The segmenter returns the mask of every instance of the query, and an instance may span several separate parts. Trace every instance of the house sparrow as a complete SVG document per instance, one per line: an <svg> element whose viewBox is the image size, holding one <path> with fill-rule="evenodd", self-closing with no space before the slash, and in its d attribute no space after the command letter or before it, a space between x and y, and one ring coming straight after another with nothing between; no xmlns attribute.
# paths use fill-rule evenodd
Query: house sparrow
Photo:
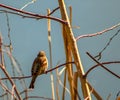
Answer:
<svg viewBox="0 0 120 100"><path fill-rule="evenodd" d="M32 78L29 88L33 88L32 89L34 88L34 84L37 77L37 76L42 74L45 73L46 69L47 71L48 65L48 61L46 55L44 51L40 51L34 61L32 65L31 74L32 74Z"/></svg>

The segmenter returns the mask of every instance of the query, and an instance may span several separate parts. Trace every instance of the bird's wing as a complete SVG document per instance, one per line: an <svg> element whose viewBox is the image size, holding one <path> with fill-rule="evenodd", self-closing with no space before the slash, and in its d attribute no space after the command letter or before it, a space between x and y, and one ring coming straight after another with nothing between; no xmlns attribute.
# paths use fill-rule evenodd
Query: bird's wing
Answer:
<svg viewBox="0 0 120 100"><path fill-rule="evenodd" d="M39 70L39 68L41 61L40 62L39 58L36 58L33 63L32 66L31 73L32 75L36 74L37 70Z"/></svg>

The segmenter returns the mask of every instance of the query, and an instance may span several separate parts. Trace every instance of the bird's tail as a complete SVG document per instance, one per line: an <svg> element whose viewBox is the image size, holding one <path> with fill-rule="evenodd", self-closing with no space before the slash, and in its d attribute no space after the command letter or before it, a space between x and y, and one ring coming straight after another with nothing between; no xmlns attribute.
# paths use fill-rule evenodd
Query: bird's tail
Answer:
<svg viewBox="0 0 120 100"><path fill-rule="evenodd" d="M34 88L34 84L37 77L36 75L33 75L32 78L29 88L33 88L32 89Z"/></svg>

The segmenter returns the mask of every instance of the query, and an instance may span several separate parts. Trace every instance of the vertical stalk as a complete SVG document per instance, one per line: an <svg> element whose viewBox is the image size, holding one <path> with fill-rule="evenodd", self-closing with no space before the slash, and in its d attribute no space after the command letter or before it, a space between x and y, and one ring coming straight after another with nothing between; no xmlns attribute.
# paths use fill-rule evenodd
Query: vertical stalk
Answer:
<svg viewBox="0 0 120 100"><path fill-rule="evenodd" d="M74 100L77 100L77 95L79 94L75 93L79 90L77 89L78 87L78 73L76 72L74 72L74 77L73 75L74 79Z"/></svg>
<svg viewBox="0 0 120 100"><path fill-rule="evenodd" d="M72 29L70 24L69 19L67 14L65 5L64 0L58 0L60 8L62 19L68 22L68 24L67 25L63 25L63 26L65 30L64 34L67 34L68 38L67 37L69 44L70 48L72 52L76 66L78 73L79 71L79 76L82 87L82 90L84 98L88 98L89 96L89 99L87 100L91 100L90 91L88 87L87 80L81 76L85 75L84 74L84 72L80 57L80 56L77 45L76 40L73 34ZM66 38L64 36L63 34L63 38Z"/></svg>
<svg viewBox="0 0 120 100"><path fill-rule="evenodd" d="M64 85L62 95L62 100L65 100L65 92L66 94L65 89L64 87L66 87L66 80L67 74L67 70L65 68L64 79Z"/></svg>
<svg viewBox="0 0 120 100"><path fill-rule="evenodd" d="M59 82L59 73L57 68L56 71L56 75L57 79L56 86L56 96L57 100L60 100L59 91L59 86L58 88ZM62 100L63 100L63 99L62 98Z"/></svg>
<svg viewBox="0 0 120 100"><path fill-rule="evenodd" d="M68 78L69 86L70 86L70 90L71 100L74 100L74 94L73 81L72 68L72 64L67 64L66 66ZM72 62L72 59L71 50L69 46L69 43L67 38L68 38L67 34L64 34L65 32L65 30L63 26L63 30L62 34L63 32L64 38L64 42L65 50L66 58L66 62Z"/></svg>
<svg viewBox="0 0 120 100"><path fill-rule="evenodd" d="M52 51L51 46L52 48L51 43L51 36L50 31L51 33L51 28L50 19L48 19L48 39L49 45L50 59L50 66L52 70ZM51 84L52 92L52 96L53 100L55 100L55 96L54 87L54 79L52 71L51 72L50 76L51 80ZM50 13L50 9L47 10L49 16Z"/></svg>

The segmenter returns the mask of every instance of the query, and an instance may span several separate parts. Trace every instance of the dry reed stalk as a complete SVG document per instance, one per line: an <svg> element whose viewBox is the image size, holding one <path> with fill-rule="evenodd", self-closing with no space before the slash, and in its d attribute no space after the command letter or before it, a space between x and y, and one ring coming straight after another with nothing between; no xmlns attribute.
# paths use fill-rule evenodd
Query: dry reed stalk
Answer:
<svg viewBox="0 0 120 100"><path fill-rule="evenodd" d="M67 87L66 86L66 82L67 70L65 68L64 79L64 85L63 83L64 87ZM64 88L63 89L62 96L62 100L65 100L65 95L66 91L65 93L65 88Z"/></svg>
<svg viewBox="0 0 120 100"><path fill-rule="evenodd" d="M73 86L74 90L74 100L77 100L77 94L76 91L77 93L78 83L78 73L76 72L74 72L74 88Z"/></svg>
<svg viewBox="0 0 120 100"><path fill-rule="evenodd" d="M48 19L48 39L49 45L50 59L50 66L52 69L52 51L51 46L52 48L51 43L51 33L50 35L51 30L51 26L50 19ZM51 70L50 79L51 77L51 81L52 95L52 99L55 100L55 96L54 87L54 79L52 71ZM50 9L47 10L49 16L50 13Z"/></svg>
<svg viewBox="0 0 120 100"><path fill-rule="evenodd" d="M64 34L65 30L63 26L62 28L62 32L64 36L64 45L66 57L66 62L71 62L72 60L71 52L69 47L68 44L67 38L69 38L65 35L67 34ZM74 95L73 97L74 93L72 86L73 88L73 81L71 67L72 67L71 64L67 64L66 67L68 77L69 87L70 85L70 90L71 100L75 100L73 99Z"/></svg>
<svg viewBox="0 0 120 100"><path fill-rule="evenodd" d="M67 68L68 80L70 88L71 98L71 100L74 100L74 88L73 77L73 73L72 64L70 64L66 65ZM72 53L69 45L71 45L69 43L67 33L65 38L66 40L66 44L65 42L66 46L66 62L72 62ZM70 13L69 19L71 24L72 24L72 9L73 8L69 7ZM67 32L65 30L64 28L64 32ZM63 34L64 34L64 33L63 32Z"/></svg>
<svg viewBox="0 0 120 100"><path fill-rule="evenodd" d="M65 32L63 33L68 35L67 36L67 39L68 43L71 43L69 45L73 55L77 70L79 72L79 76L82 87L82 90L84 98L90 97L87 99L90 100L91 100L90 92L87 82L86 78L81 77L84 75L84 72L82 64L80 58L80 56L77 45L76 40L73 34L69 20L66 10L66 9L65 5L64 0L58 0L58 1L60 8L62 19L68 22L68 24L64 25L63 25ZM66 35L64 35L63 34L63 38L65 38Z"/></svg>
<svg viewBox="0 0 120 100"><path fill-rule="evenodd" d="M71 98L71 100L74 100L74 90L73 77L72 68L72 64L67 64L69 65L66 65L67 70L68 80L70 88ZM66 47L67 45L66 52L66 62L71 62L72 60L71 50L70 50L68 42L66 41L67 42L66 45L67 43Z"/></svg>
<svg viewBox="0 0 120 100"><path fill-rule="evenodd" d="M58 86L59 82L59 78L58 69L56 69L56 75L57 79L56 86L56 96L57 100L60 100L59 91L59 87Z"/></svg>
<svg viewBox="0 0 120 100"><path fill-rule="evenodd" d="M66 62L72 62L72 59L71 50L69 46L69 43L67 38L68 38L67 34L63 34L66 32L64 27L62 27L62 32L64 39L63 37L64 41L64 45L66 57ZM66 67L68 77L69 87L70 85L70 90L71 100L74 100L74 95L73 82L72 68L72 65L71 64L67 64Z"/></svg>

